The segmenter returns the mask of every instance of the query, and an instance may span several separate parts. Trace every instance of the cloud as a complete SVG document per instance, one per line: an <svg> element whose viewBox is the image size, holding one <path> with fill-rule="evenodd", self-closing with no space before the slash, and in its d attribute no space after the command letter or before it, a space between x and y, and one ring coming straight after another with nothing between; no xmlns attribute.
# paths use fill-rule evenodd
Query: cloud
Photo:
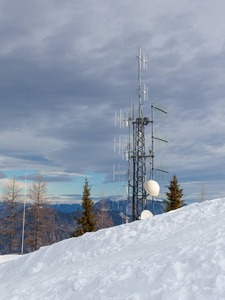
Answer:
<svg viewBox="0 0 225 300"><path fill-rule="evenodd" d="M80 174L84 176L89 172L105 174L105 183L112 181L112 165L117 163L118 157L113 151L113 138L122 132L114 126L114 112L122 108L125 115L131 96L137 112L138 100L136 92L138 86L137 75L137 49L140 44L148 57L148 70L142 74L143 81L148 85L150 102L145 104L145 115L150 117L150 104L158 99L167 106L168 116L167 122L156 119L156 129L168 134L169 146L167 152L156 151L156 159L165 160L171 173L177 172L182 182L194 181L190 177L214 179L219 173L219 179L223 178L223 167L224 97L224 19L222 15L224 2L220 0L212 3L208 0L203 3L194 1L143 1L139 4L135 1L84 1L80 2L68 1L39 1L31 4L24 1L13 3L4 0L0 5L1 11L0 48L1 77L0 88L1 92L0 129L0 162L1 170L47 169L59 173L49 174L48 180L62 182L66 182Z"/></svg>
<svg viewBox="0 0 225 300"><path fill-rule="evenodd" d="M0 188L2 188L2 192L4 188L14 180L6 178L1 178L0 181ZM19 181L17 177L16 179L17 183L19 189L21 189L20 198L21 199L22 194L21 194L23 189L25 188L25 183L23 181Z"/></svg>
<svg viewBox="0 0 225 300"><path fill-rule="evenodd" d="M47 176L45 175L55 177L61 176L68 177L89 177L92 175L88 175L76 173L61 172L45 171L47 170L43 171L40 173L43 173L44 176Z"/></svg>

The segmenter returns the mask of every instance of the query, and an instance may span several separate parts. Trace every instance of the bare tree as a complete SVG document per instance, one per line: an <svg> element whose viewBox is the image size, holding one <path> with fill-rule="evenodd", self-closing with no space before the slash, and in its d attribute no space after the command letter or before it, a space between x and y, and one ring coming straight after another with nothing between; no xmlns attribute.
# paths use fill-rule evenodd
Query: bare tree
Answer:
<svg viewBox="0 0 225 300"><path fill-rule="evenodd" d="M35 250L38 250L41 246L46 245L50 243L50 234L53 224L53 216L52 211L49 206L47 199L47 186L46 181L42 175L38 175L34 180L30 189L29 196L32 203L31 214L30 212L32 223L28 235L27 241L33 246Z"/></svg>
<svg viewBox="0 0 225 300"><path fill-rule="evenodd" d="M205 184L202 184L201 190L200 193L200 202L204 202L202 201L206 200L206 198L207 192L205 188Z"/></svg>
<svg viewBox="0 0 225 300"><path fill-rule="evenodd" d="M114 225L112 218L109 214L109 207L106 203L104 196L104 190L102 193L102 198L100 204L100 208L98 212L97 213L97 229L99 229L111 227Z"/></svg>
<svg viewBox="0 0 225 300"><path fill-rule="evenodd" d="M4 242L4 243L8 243L9 249L9 253L11 254L14 248L19 246L18 235L16 235L18 224L18 215L17 213L20 206L19 200L21 197L20 193L22 189L20 185L16 180L16 176L14 176L13 180L11 180L4 186L2 195L3 209L2 211L3 217L1 220L2 224L1 224Z"/></svg>

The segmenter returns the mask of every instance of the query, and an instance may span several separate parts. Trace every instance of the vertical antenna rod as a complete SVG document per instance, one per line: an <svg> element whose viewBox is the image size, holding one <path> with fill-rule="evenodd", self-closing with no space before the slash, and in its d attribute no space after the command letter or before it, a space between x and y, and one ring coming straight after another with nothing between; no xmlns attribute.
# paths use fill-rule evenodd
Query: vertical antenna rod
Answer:
<svg viewBox="0 0 225 300"><path fill-rule="evenodd" d="M141 49L139 46L139 53L137 59L138 57L138 73L139 89L138 88L139 96L139 118L142 118L142 97L141 92L142 94L141 78L141 60L142 62L141 53Z"/></svg>

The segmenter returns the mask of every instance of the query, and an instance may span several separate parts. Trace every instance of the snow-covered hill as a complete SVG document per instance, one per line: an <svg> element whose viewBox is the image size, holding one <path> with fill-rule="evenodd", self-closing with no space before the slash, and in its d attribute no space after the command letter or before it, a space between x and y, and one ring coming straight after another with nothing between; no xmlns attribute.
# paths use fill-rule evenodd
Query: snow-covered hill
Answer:
<svg viewBox="0 0 225 300"><path fill-rule="evenodd" d="M187 206L179 210L156 216L151 219L139 221L87 234L79 238L74 238L60 242L51 246L41 248L39 251L28 254L0 265L0 283L1 299L7 300L34 299L48 300L52 299L57 300L69 299L74 300L94 299L103 300L111 299L118 300L153 300L157 299L174 300L221 300L225 298L225 199L217 199Z"/></svg>

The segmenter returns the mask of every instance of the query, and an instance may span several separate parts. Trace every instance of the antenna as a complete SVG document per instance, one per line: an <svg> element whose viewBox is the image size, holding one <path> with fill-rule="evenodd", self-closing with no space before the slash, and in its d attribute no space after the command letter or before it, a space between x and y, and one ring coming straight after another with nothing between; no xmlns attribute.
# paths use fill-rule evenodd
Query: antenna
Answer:
<svg viewBox="0 0 225 300"><path fill-rule="evenodd" d="M145 69L147 65L147 60L145 54L141 55L141 49L139 46L139 52L137 57L138 61L138 77L139 87L137 91L138 91L139 99L139 118L142 118L142 93L144 93L144 90L142 89L141 74L142 66L143 64L143 69Z"/></svg>
<svg viewBox="0 0 225 300"><path fill-rule="evenodd" d="M138 63L138 80L139 86L138 90L139 102L139 113L137 118L133 120L132 125L133 123L133 146L132 153L131 157L133 161L133 182L132 186L133 190L132 205L132 219L135 220L139 219L141 211L147 208L147 196L146 192L144 188L144 183L146 179L146 162L147 156L145 152L145 126L152 122L147 118L143 118L142 105L142 93L146 99L147 91L146 87L142 88L142 81L141 74L142 64L144 68L147 64L147 60L145 55L141 56L141 49L139 46Z"/></svg>
<svg viewBox="0 0 225 300"><path fill-rule="evenodd" d="M147 219L153 217L153 214L148 210L144 210L141 214L140 220L141 219L142 220Z"/></svg>
<svg viewBox="0 0 225 300"><path fill-rule="evenodd" d="M138 86L137 91L139 102L137 116L135 116L135 107L130 98L130 105L126 118L124 118L121 109L120 112L120 116L115 115L115 125L118 120L120 123L120 128L128 127L128 138L125 152L126 154L127 168L126 172L120 170L120 166L118 163L118 172L113 165L113 179L117 174L119 178L119 181L122 174L126 176L127 181L126 190L127 203L132 202L132 220L136 220L140 219L142 211L147 209L147 193L144 187L144 184L147 180L147 174L149 174L151 180L154 180L155 173L162 171L161 167L155 168L154 163L155 152L154 145L155 142L159 143L168 144L167 139L161 135L155 135L154 130L154 112L164 117L167 113L163 105L156 105L152 104L151 109L151 114L150 119L143 116L143 102L148 101L148 89L146 85L142 83L142 69L147 69L147 56L142 52L139 46L137 55L138 67ZM122 152L123 154L122 137L118 142L114 138L114 152L116 146L122 147ZM150 141L146 141L146 137L145 134L146 128L150 124L149 128L151 135ZM148 153L146 153L146 146L147 142L150 143L150 148ZM149 172L147 172L146 164L149 159ZM154 204L153 205L152 210L154 215ZM156 196L152 196L153 202L154 203L154 197Z"/></svg>
<svg viewBox="0 0 225 300"><path fill-rule="evenodd" d="M148 101L148 88L144 83L143 87L144 85L143 89L144 99L144 101Z"/></svg>
<svg viewBox="0 0 225 300"><path fill-rule="evenodd" d="M114 137L114 154L116 151L116 147L118 147L119 151L119 156L121 153L121 144L122 146L121 139L121 135L119 135L119 140L118 144L116 141L116 137Z"/></svg>
<svg viewBox="0 0 225 300"><path fill-rule="evenodd" d="M163 115L167 115L167 113L164 106L157 105L157 106L152 103L151 106L151 117L152 123L151 121L152 129L151 143L150 156L150 177L153 181L154 179L155 171L157 172L161 172L168 173L167 171L160 168L161 169L157 168L155 170L154 163L154 157L155 159L154 150L154 144L155 140L161 142L165 144L168 144L168 142L166 139L155 136L154 129L154 112L157 111L159 115L160 114ZM154 215L154 207L155 197L156 196L152 195L152 212Z"/></svg>
<svg viewBox="0 0 225 300"><path fill-rule="evenodd" d="M118 175L118 182L120 182L120 176L122 175L126 175L127 172L125 171L121 171L120 168L120 163L118 163L118 171L115 170L115 165L113 165L113 181L115 181L115 175Z"/></svg>
<svg viewBox="0 0 225 300"><path fill-rule="evenodd" d="M120 127L121 129L122 127L122 118L123 120L122 113L122 109L120 109L120 112L118 117L116 111L115 114L115 126L117 126L117 121L119 121Z"/></svg>

